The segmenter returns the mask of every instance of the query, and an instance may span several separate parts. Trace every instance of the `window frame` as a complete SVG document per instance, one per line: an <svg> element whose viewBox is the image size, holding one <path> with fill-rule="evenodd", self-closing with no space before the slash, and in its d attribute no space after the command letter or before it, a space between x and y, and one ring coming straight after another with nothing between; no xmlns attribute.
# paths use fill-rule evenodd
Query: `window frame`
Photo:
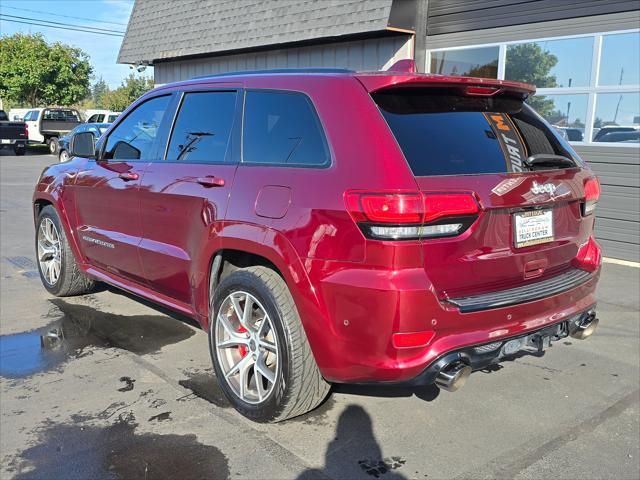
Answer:
<svg viewBox="0 0 640 480"><path fill-rule="evenodd" d="M426 53L426 67L430 69L432 52L473 49L487 47L499 47L497 80L505 80L507 46L512 45L578 38L593 38L590 84L588 86L578 87L564 87L540 88L536 90L535 95L548 95L577 94L588 95L584 134L584 140L579 142L575 141L569 142L573 146L593 146L615 148L640 148L640 144L620 144L613 142L593 142L593 125L597 108L597 95L607 93L640 93L640 84L635 84L618 86L614 85L604 86L598 85L601 61L603 37L611 35L635 33L640 35L640 29L628 29L589 33L535 38L518 40L467 45L429 49Z"/></svg>
<svg viewBox="0 0 640 480"><path fill-rule="evenodd" d="M158 161L169 163L197 165L237 165L240 161L238 155L233 153L238 151L237 142L238 136L237 131L241 113L244 103L243 89L236 87L215 87L211 88L203 88L179 90L173 92L175 98L170 107L173 109L171 121L166 132L166 138L164 145L160 145L162 153ZM182 160L170 160L167 158L170 143L185 96L192 93L223 93L226 92L236 92L236 100L233 118L228 142L229 142L225 158L229 161L213 162L193 162Z"/></svg>
<svg viewBox="0 0 640 480"><path fill-rule="evenodd" d="M305 92L298 90L292 90L273 88L247 88L243 90L241 106L240 139L240 165L255 166L283 168L327 169L332 167L334 163L334 157L326 130L313 99ZM244 143L245 121L247 94L251 92L274 93L300 95L304 97L310 106L320 131L327 154L327 160L321 164L274 163L258 162L249 162L244 159Z"/></svg>
<svg viewBox="0 0 640 480"><path fill-rule="evenodd" d="M173 115L172 108L175 108L175 97L174 92L169 92L163 91L156 95L144 97L132 108L124 115L119 116L117 120L108 128L107 135L100 135L101 142L97 147L98 154L95 161L102 162L120 163L124 160L127 163L146 163L157 162L159 157L158 154L159 138L162 132L162 128L166 121L167 115ZM158 128L158 133L155 138L151 149L151 153L148 159L131 159L117 160L104 158L105 149L111 135L116 131L120 124L128 118L135 111L144 104L150 101L162 97L169 97L169 101L167 107L166 112Z"/></svg>

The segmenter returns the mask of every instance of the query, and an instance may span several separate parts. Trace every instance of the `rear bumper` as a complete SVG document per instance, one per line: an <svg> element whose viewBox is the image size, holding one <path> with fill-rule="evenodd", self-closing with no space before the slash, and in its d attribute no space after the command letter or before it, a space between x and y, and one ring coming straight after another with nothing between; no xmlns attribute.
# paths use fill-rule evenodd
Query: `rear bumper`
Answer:
<svg viewBox="0 0 640 480"><path fill-rule="evenodd" d="M2 139L2 142L0 142L0 147L3 146L12 146L10 147L19 146L26 147L27 141L23 139L9 139L8 143L6 139Z"/></svg>
<svg viewBox="0 0 640 480"><path fill-rule="evenodd" d="M530 333L572 318L591 308L596 303L595 292L600 270L590 274L563 291L525 302L464 313L459 306L439 301L432 290L424 269L409 269L392 272L342 265L337 269L329 268L328 262L317 262L325 264L321 269L310 269L310 279L324 304L327 325L322 336L309 339L321 372L328 381L347 383L404 382L417 378L444 355L469 347L486 344ZM421 332L432 330L436 334L427 346L412 348L395 348L392 343L392 334L398 332Z"/></svg>

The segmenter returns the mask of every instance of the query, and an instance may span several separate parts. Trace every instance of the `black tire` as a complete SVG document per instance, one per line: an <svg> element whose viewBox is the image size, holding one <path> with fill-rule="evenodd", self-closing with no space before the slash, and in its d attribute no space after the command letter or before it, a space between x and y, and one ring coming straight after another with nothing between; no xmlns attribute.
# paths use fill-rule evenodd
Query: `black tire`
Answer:
<svg viewBox="0 0 640 480"><path fill-rule="evenodd" d="M236 410L249 419L259 422L278 422L307 413L317 407L326 397L330 387L322 377L314 358L292 297L284 280L274 270L261 266L238 269L223 279L214 293L213 304L209 316L209 346L215 373L221 388ZM236 291L249 292L262 304L269 316L277 333L278 357L278 371L273 389L265 400L257 404L247 403L236 395L225 379L216 354L215 321L223 301L227 296Z"/></svg>
<svg viewBox="0 0 640 480"><path fill-rule="evenodd" d="M49 147L49 152L54 155L57 155L59 151L59 144L58 137L50 137L47 141L48 149Z"/></svg>
<svg viewBox="0 0 640 480"><path fill-rule="evenodd" d="M48 292L58 297L62 297L87 294L91 292L94 287L94 281L82 273L77 264L76 260L67 240L65 232L58 215L55 209L50 205L44 207L38 216L36 227L35 243L36 251L36 261L41 280L43 285ZM52 284L46 279L38 259L38 232L42 223L46 217L50 219L53 223L57 230L60 241L60 252L61 264L60 273L57 280Z"/></svg>
<svg viewBox="0 0 640 480"><path fill-rule="evenodd" d="M13 150L15 155L17 156L21 156L25 155L26 149L27 148L23 145L14 145Z"/></svg>

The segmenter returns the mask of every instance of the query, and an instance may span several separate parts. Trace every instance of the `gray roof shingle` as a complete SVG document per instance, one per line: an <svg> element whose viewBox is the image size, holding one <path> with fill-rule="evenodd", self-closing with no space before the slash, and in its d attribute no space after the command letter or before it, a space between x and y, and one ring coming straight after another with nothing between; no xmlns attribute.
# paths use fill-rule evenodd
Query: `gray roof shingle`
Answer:
<svg viewBox="0 0 640 480"><path fill-rule="evenodd" d="M384 31L387 27L393 0L215 0L136 0L118 58L119 63L153 62L157 60L251 48L287 43Z"/></svg>

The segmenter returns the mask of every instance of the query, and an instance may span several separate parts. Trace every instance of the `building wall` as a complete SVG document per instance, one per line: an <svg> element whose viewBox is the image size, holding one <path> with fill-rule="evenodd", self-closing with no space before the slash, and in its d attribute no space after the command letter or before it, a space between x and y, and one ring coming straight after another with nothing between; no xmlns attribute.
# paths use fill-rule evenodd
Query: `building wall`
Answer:
<svg viewBox="0 0 640 480"><path fill-rule="evenodd" d="M597 208L596 235L603 246L606 256L638 262L640 258L640 146L628 145L621 147L611 145L582 144L577 143L574 148L599 176L602 186L602 196ZM635 11L534 23L495 28L473 29L467 24L465 30L452 33L427 36L426 47L426 57L427 71L430 66L430 54L431 50L492 44L522 40L533 40L548 37L563 37L567 36L638 29L640 25L640 11ZM630 88L634 93L639 90L637 85ZM480 22L477 28L481 28L484 24ZM445 4L439 1L432 3ZM432 5L430 0L430 15Z"/></svg>
<svg viewBox="0 0 640 480"><path fill-rule="evenodd" d="M154 68L155 83L158 85L191 78L203 75L236 71L278 68L294 68L315 67L346 68L356 70L378 70L387 68L400 59L412 58L412 41L410 35L397 35L386 37L352 41L330 43L326 44L255 52L188 60L155 63Z"/></svg>

